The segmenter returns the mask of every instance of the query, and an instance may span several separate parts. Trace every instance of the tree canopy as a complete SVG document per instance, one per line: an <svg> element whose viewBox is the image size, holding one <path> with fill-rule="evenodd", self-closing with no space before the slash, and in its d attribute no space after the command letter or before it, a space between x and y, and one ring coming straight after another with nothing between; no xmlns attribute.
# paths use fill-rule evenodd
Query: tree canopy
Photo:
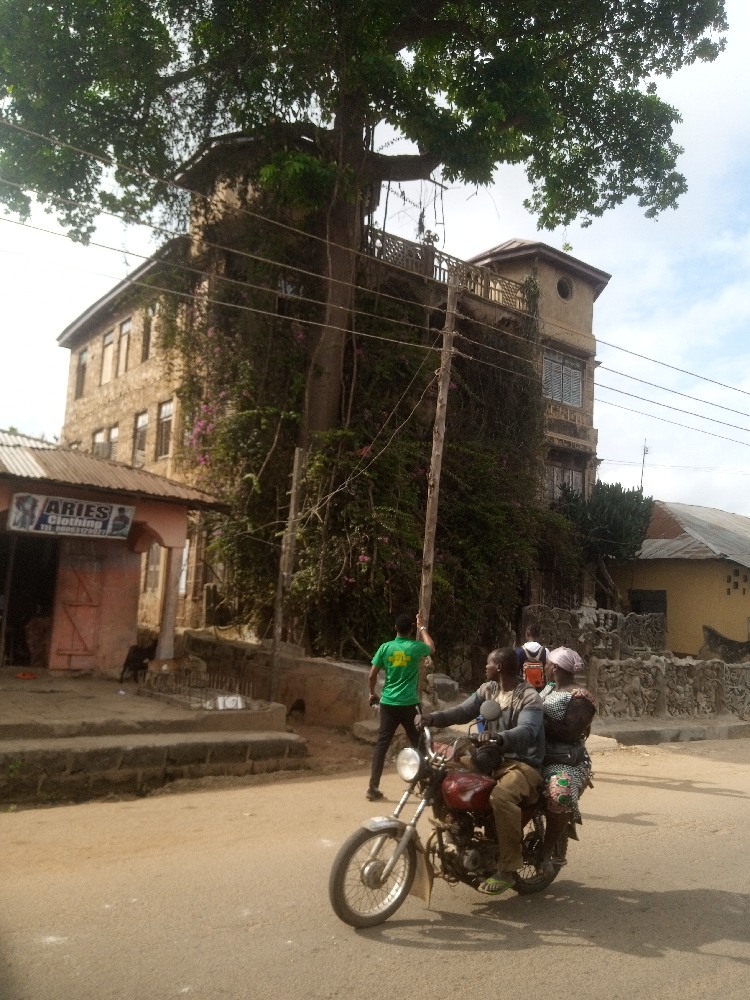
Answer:
<svg viewBox="0 0 750 1000"><path fill-rule="evenodd" d="M376 202L381 182L426 179L439 168L446 179L487 185L499 163L524 163L533 187L529 203L543 228L591 218L634 195L649 216L674 205L687 184L675 166L680 149L671 136L680 113L657 96L655 80L697 60L713 60L723 48L724 0L416 0L136 0L0 0L0 157L0 202L24 215L31 204L23 188L32 189L76 235L87 237L102 203L135 213L181 203L171 186L153 178L170 178L210 148L237 149L237 139L274 135L298 156L302 148L335 168L326 193L325 236L328 242L326 318L309 361L303 439L340 425L344 339L353 300L354 252L360 248L362 216ZM416 152L392 155L375 148L375 128L383 122L414 144ZM69 147L88 149L119 164L114 168ZM52 146L7 122L68 144ZM230 158L211 159L224 180Z"/></svg>
<svg viewBox="0 0 750 1000"><path fill-rule="evenodd" d="M584 560L591 564L627 562L635 556L644 541L654 507L653 497L644 497L642 489L624 489L621 484L596 481L588 499L566 488L554 507L572 522L578 531Z"/></svg>
<svg viewBox="0 0 750 1000"><path fill-rule="evenodd" d="M447 178L485 185L499 163L525 163L533 188L531 204L543 227L594 216L634 194L650 215L674 204L686 183L675 167L679 149L671 135L680 113L657 96L654 80L694 61L714 59L723 46L724 0L504 0L500 2L421 0L225 0L219 3L202 0L69 0L51 5L45 0L1 0L0 5L0 96L3 118L157 176L171 175L210 138L277 128L313 141L321 153L370 181L426 178L439 166ZM102 164L5 128L0 133L0 176L29 186L58 209L67 225L86 227L95 211L96 193L108 175ZM372 148L373 128L384 121L418 146L415 155L387 155ZM119 171L117 183L151 202L163 200L167 191L144 177ZM22 212L28 203L16 190L4 188L0 200ZM74 209L59 196L81 200L92 207Z"/></svg>

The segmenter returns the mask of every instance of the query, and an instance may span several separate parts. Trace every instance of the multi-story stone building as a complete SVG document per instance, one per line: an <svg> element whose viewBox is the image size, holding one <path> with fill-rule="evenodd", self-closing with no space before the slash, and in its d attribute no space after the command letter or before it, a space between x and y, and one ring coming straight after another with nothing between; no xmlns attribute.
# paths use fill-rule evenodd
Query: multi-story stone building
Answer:
<svg viewBox="0 0 750 1000"><path fill-rule="evenodd" d="M563 483L588 494L596 477L597 433L593 425L593 391L596 343L593 331L593 303L610 279L608 274L541 243L513 239L464 264L432 248L387 235L371 233L368 249L386 263L445 281L451 268L463 274L464 292L485 300L488 320L499 305L512 321L526 308L522 284L532 274L539 285L539 317L542 347L540 391L547 397L545 492L548 500L554 499ZM65 419L60 443L185 482L191 471L182 467L176 444L181 435L179 397L180 373L171 366L160 346L158 292L149 298L143 284L158 274L164 254L149 260L63 330L57 342L71 351ZM183 557L178 624L195 625L205 620L206 589L221 583L222 567L211 567L205 557L205 533L197 521L192 528ZM164 553L155 545L143 556L141 618L146 623L158 622L164 582Z"/></svg>
<svg viewBox="0 0 750 1000"><path fill-rule="evenodd" d="M550 502L559 495L559 487L564 484L588 495L596 479L598 434L594 426L594 381L596 341L593 331L593 304L609 281L610 275L540 242L512 239L475 258L471 262L520 283L533 274L539 287L539 319L542 350L542 390L547 401L545 472L545 497Z"/></svg>
<svg viewBox="0 0 750 1000"><path fill-rule="evenodd" d="M187 479L181 468L175 444L180 425L179 376L168 363L159 343L159 295L149 296L142 283L158 274L162 255L149 260L89 308L61 333L57 343L70 350L67 398L61 444L183 482ZM195 528L199 520L193 522L183 556L178 617L179 624L196 624L201 620L204 582L203 534ZM142 560L140 615L142 623L154 625L159 621L165 581L165 551L154 542Z"/></svg>

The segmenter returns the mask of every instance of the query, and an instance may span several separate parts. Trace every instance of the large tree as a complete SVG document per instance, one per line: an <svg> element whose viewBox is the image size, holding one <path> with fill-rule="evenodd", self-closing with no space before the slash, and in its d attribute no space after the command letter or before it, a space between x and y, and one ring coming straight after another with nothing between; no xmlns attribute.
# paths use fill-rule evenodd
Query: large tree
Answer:
<svg viewBox="0 0 750 1000"><path fill-rule="evenodd" d="M686 182L675 166L680 150L671 137L680 114L657 96L654 80L692 62L716 58L726 26L723 0L273 0L58 0L0 0L0 106L5 120L96 153L143 173L115 170L64 147L52 147L27 134L0 125L0 176L31 188L79 235L89 231L104 189L111 205L113 190L131 210L143 210L171 200L171 188L147 178L171 176L211 138L279 133L291 142L306 140L322 162L334 166L325 216L328 242L326 319L311 359L306 408L307 432L325 430L338 424L344 343L352 299L350 287L367 193L383 181L426 179L439 168L447 179L487 185L498 163L524 163L533 186L530 204L544 228L596 215L634 195L650 216L674 205ZM414 155L386 155L373 149L374 128L384 121L416 145ZM0 184L0 201L22 213L29 205L18 189Z"/></svg>

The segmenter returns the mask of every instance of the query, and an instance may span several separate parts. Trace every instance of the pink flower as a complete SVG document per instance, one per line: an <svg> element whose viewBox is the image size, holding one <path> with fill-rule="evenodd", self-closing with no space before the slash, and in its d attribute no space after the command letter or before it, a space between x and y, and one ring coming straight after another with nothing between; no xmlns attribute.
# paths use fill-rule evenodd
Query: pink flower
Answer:
<svg viewBox="0 0 750 1000"><path fill-rule="evenodd" d="M370 562L370 557L366 555L359 555L358 559L359 563L365 564Z"/></svg>
<svg viewBox="0 0 750 1000"><path fill-rule="evenodd" d="M363 354L363 350L361 348L357 348L356 350L356 354L357 356L361 356Z"/></svg>
<svg viewBox="0 0 750 1000"><path fill-rule="evenodd" d="M359 450L358 453L361 457L366 457L370 454L372 450L372 446L368 445Z"/></svg>

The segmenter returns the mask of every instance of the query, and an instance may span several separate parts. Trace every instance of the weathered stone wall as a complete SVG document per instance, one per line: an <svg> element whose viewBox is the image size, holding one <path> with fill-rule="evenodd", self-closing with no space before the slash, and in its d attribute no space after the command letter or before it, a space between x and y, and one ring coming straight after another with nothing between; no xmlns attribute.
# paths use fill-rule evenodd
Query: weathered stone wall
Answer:
<svg viewBox="0 0 750 1000"><path fill-rule="evenodd" d="M734 714L741 717L750 716L750 664L729 665L717 659L707 660L682 659L652 655L647 658L603 659L592 656L587 665L587 681L589 689L598 700L598 713L602 718L629 719L648 717L693 718L729 714Z"/></svg>
<svg viewBox="0 0 750 1000"><path fill-rule="evenodd" d="M665 648L666 628L666 616L661 614L625 615L612 611L591 607L584 607L574 610L551 608L540 605L532 605L523 609L522 622L523 631L532 624L540 629L541 640L547 647L566 646L576 650L585 658L595 655L602 658L615 660L641 650L660 651Z"/></svg>

